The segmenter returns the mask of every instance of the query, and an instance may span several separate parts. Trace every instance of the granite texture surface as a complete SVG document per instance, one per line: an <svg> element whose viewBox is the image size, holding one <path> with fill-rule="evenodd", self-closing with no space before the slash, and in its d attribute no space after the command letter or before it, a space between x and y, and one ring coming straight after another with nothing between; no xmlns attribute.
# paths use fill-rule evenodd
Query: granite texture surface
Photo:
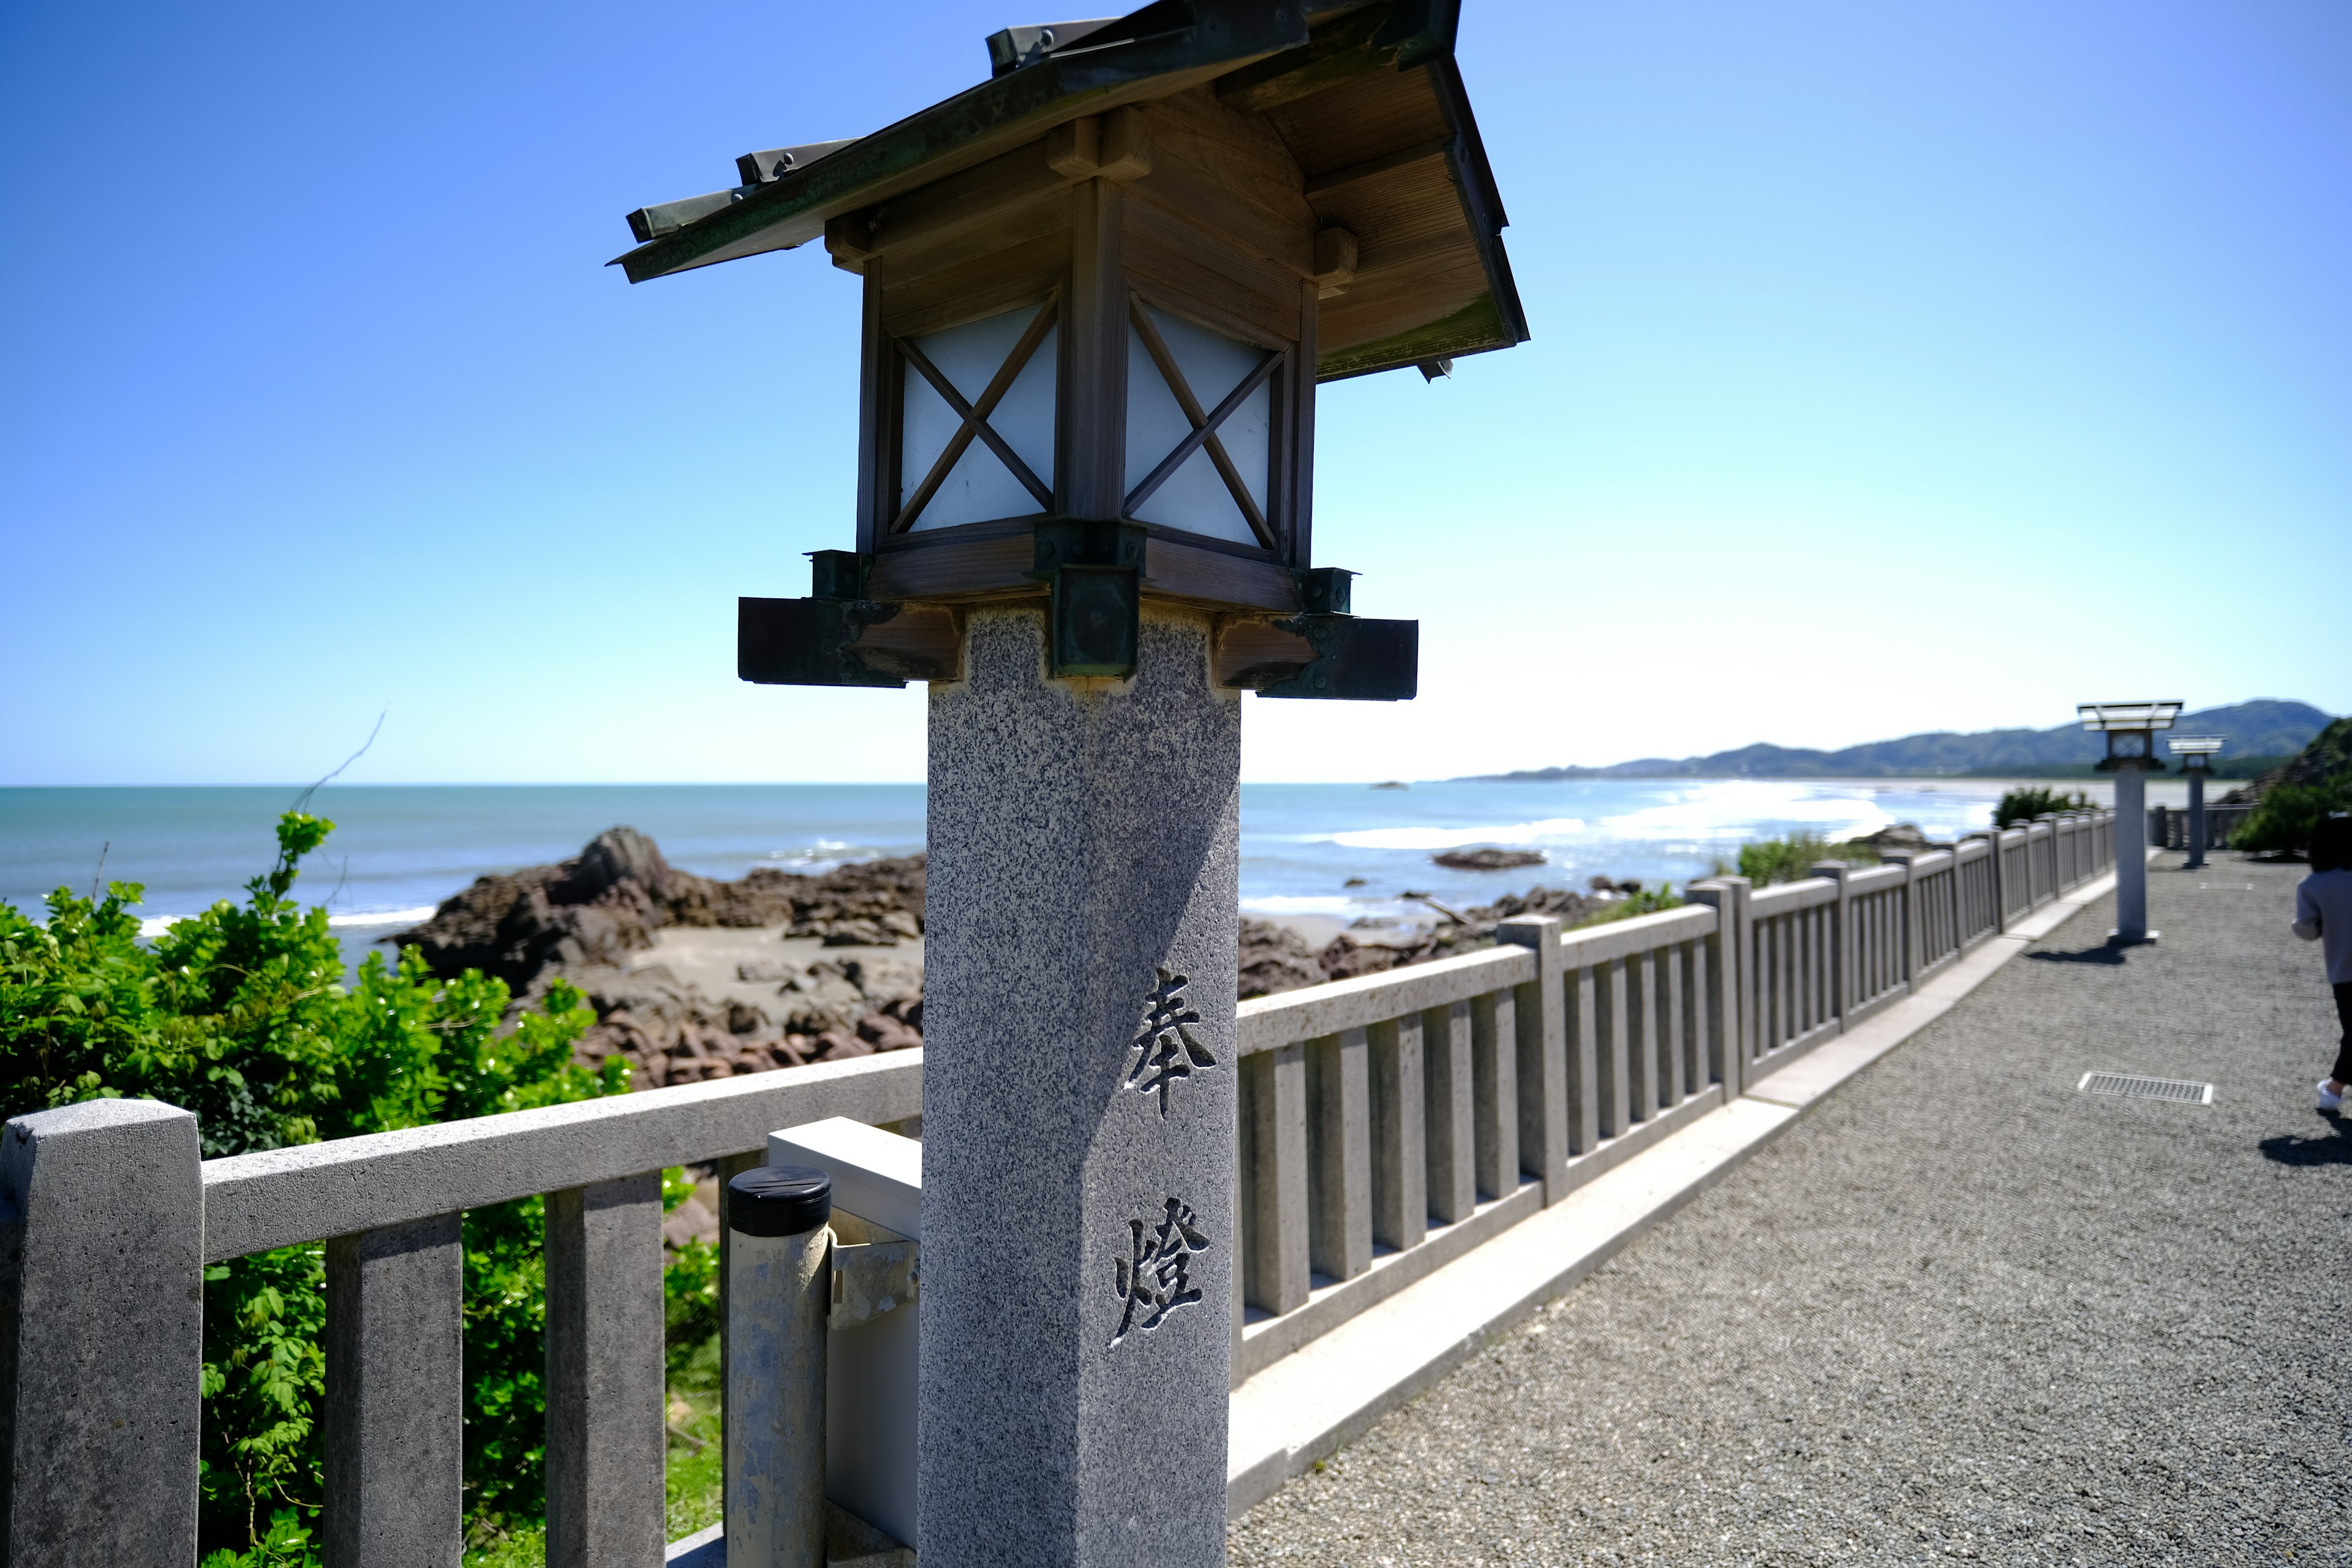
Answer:
<svg viewBox="0 0 2352 1568"><path fill-rule="evenodd" d="M1234 1258L1239 695L1212 684L1206 618L1147 611L1132 679L1047 679L1041 611L992 608L971 616L965 682L931 688L924 1138L919 1552L924 1565L1222 1564Z"/></svg>
<svg viewBox="0 0 2352 1568"><path fill-rule="evenodd" d="M2352 1120L2315 1111L2311 1086L2331 1054L2335 1019L2315 952L2286 931L2300 868L2222 854L2200 873L2162 856L2147 879L2160 946L2109 947L2114 900L2095 901L1685 1210L1431 1391L1234 1525L1232 1563L1356 1568L1656 1563L1679 1564L2352 1563L2346 1447L2352 1414L2342 1342L2352 1312ZM2084 1095L2077 1081L2094 1068L2214 1082L2210 1107Z"/></svg>
<svg viewBox="0 0 2352 1568"><path fill-rule="evenodd" d="M547 1194L545 1223L547 1557L549 1568L604 1568L606 1564L656 1562L663 1549L665 1360L661 1175L651 1170L638 1175Z"/></svg>
<svg viewBox="0 0 2352 1568"><path fill-rule="evenodd" d="M326 1382L332 1394L324 1413L324 1496L319 1531L327 1561L357 1568L459 1568L463 1542L463 1402L461 1215L453 1213L329 1239L326 1260Z"/></svg>
<svg viewBox="0 0 2352 1568"><path fill-rule="evenodd" d="M202 1218L196 1119L186 1111L149 1100L105 1100L32 1113L9 1122L0 1147L0 1455L14 1455L14 1465L0 1468L0 1562L71 1567L194 1561L202 1344Z"/></svg>

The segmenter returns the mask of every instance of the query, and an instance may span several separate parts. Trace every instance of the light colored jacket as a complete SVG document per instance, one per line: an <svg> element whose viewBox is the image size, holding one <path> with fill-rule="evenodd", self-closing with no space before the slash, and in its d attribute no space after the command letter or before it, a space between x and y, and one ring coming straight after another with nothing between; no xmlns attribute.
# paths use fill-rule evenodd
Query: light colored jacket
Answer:
<svg viewBox="0 0 2352 1568"><path fill-rule="evenodd" d="M2333 984L2352 984L2352 870L2335 870L2309 875L2296 887L2296 917L2292 930L2305 940L2323 940L2323 952L2328 980Z"/></svg>

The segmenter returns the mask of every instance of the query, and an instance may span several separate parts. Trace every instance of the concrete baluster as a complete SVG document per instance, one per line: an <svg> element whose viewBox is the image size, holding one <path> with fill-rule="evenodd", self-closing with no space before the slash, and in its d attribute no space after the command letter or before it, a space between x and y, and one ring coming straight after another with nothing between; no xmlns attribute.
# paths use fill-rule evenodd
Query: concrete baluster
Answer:
<svg viewBox="0 0 2352 1568"><path fill-rule="evenodd" d="M1626 962L1620 956L1593 966L1597 1059L1596 1087L1601 1134L1604 1139L1621 1136L1628 1130L1630 1092L1628 1083L1629 1030Z"/></svg>
<svg viewBox="0 0 2352 1568"><path fill-rule="evenodd" d="M458 1568L463 1546L462 1224L455 1213L331 1239L327 1245L326 1397L322 1554L329 1568Z"/></svg>
<svg viewBox="0 0 2352 1568"><path fill-rule="evenodd" d="M1831 929L1827 952L1829 1010L1842 1020L1861 999L1856 963L1867 951L1865 942L1858 940L1855 929L1855 904L1850 880L1853 868L1847 861L1824 859L1811 866L1810 875L1834 882L1837 893L1835 902L1829 907Z"/></svg>
<svg viewBox="0 0 2352 1568"><path fill-rule="evenodd" d="M1751 886L1747 879L1726 875L1692 883L1685 893L1689 901L1708 905L1717 910L1717 928L1700 949L1706 971L1698 1016L1711 1049L1711 1059L1706 1058L1702 1079L1722 1083L1727 1099L1744 1092L1748 1023L1745 1015L1748 952L1744 898Z"/></svg>
<svg viewBox="0 0 2352 1568"><path fill-rule="evenodd" d="M1689 1092L1688 1057L1688 973L1691 942L1674 942L1657 955L1654 1016L1658 1020L1659 1082L1665 1108L1678 1106Z"/></svg>
<svg viewBox="0 0 2352 1568"><path fill-rule="evenodd" d="M1372 1230L1374 1243L1404 1250L1419 1245L1426 1236L1429 1213L1425 1124L1426 1087L1422 1017L1417 1014L1372 1026L1368 1031L1370 1115Z"/></svg>
<svg viewBox="0 0 2352 1568"><path fill-rule="evenodd" d="M1629 1076L1632 1120L1640 1123L1656 1115L1661 1108L1664 1079L1661 1059L1661 1004L1658 952L1650 948L1626 960L1629 997L1628 1037L1633 1066Z"/></svg>
<svg viewBox="0 0 2352 1568"><path fill-rule="evenodd" d="M1427 1160L1425 1181L1430 1217L1442 1225L1458 1223L1472 1216L1477 1199L1475 1079L1471 1010L1467 1001L1427 1011L1422 1016L1423 1058L1425 1086L1423 1125Z"/></svg>
<svg viewBox="0 0 2352 1568"><path fill-rule="evenodd" d="M1910 852L1897 852L1883 857L1887 863L1902 866L1906 878L1896 889L1887 944L1887 962L1881 984L1889 989L1898 985L1907 990L1926 963L1927 942L1923 931L1917 856Z"/></svg>
<svg viewBox="0 0 2352 1568"><path fill-rule="evenodd" d="M1522 1171L1544 1183L1547 1205L1568 1195L1567 1165L1570 1153L1568 1116L1567 1025L1560 943L1561 921L1555 917L1521 917L1499 922L1496 933L1497 942L1527 947L1536 956L1536 979L1515 987L1519 1111L1519 1151Z"/></svg>
<svg viewBox="0 0 2352 1568"><path fill-rule="evenodd" d="M1714 938L1696 939L1685 945L1683 973L1683 1009L1687 1026L1685 1092L1693 1095L1702 1090L1718 1076L1716 1069L1716 1013L1720 1002L1714 957Z"/></svg>
<svg viewBox="0 0 2352 1568"><path fill-rule="evenodd" d="M549 1568L632 1568L658 1561L666 1540L664 1488L665 1312L660 1172L549 1194L546 1202L546 1547Z"/></svg>
<svg viewBox="0 0 2352 1568"><path fill-rule="evenodd" d="M191 1564L195 1562L202 1342L203 1204L196 1119L187 1111L151 1100L105 1100L15 1117L0 1131L0 1562L52 1568L110 1568L134 1563Z"/></svg>
<svg viewBox="0 0 2352 1568"><path fill-rule="evenodd" d="M1245 1207L1244 1293L1247 1304L1278 1316L1306 1305L1310 1287L1306 1047L1295 1043L1243 1058L1242 1192Z"/></svg>
<svg viewBox="0 0 2352 1568"><path fill-rule="evenodd" d="M1368 1044L1365 1031L1360 1028L1310 1040L1306 1047L1308 1161L1311 1176L1308 1196L1309 1258L1314 1269L1335 1280L1349 1279L1370 1267L1372 1242Z"/></svg>
<svg viewBox="0 0 2352 1568"><path fill-rule="evenodd" d="M1491 1200L1512 1195L1519 1184L1517 997L1508 990L1471 999L1475 1099L1474 1118L1476 1183L1481 1197Z"/></svg>
<svg viewBox="0 0 2352 1568"><path fill-rule="evenodd" d="M1601 1028L1599 993L1600 978L1592 965L1580 965L1563 970L1562 996L1566 1016L1568 1084L1568 1120L1572 1155L1590 1153L1599 1144L1603 1091L1601 1076Z"/></svg>

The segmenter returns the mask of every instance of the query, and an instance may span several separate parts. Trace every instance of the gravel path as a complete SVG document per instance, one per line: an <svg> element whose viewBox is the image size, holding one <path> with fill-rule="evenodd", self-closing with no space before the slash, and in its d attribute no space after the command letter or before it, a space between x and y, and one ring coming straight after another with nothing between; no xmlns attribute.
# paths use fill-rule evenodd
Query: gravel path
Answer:
<svg viewBox="0 0 2352 1568"><path fill-rule="evenodd" d="M2299 868L2260 867L2226 855L2200 874L2180 871L2176 855L2151 868L2151 916L2164 941L2119 956L2100 947L2112 901L2088 909L1671 1221L1367 1436L1234 1523L1230 1562L1326 1565L1914 1563L1961 1558L2000 1563L2352 1563L2352 1122L2315 1113L2310 1087L2331 1059L2335 1020L2315 949L2286 931ZM2081 1096L2075 1083L2095 1068L2215 1082L2210 1108Z"/></svg>

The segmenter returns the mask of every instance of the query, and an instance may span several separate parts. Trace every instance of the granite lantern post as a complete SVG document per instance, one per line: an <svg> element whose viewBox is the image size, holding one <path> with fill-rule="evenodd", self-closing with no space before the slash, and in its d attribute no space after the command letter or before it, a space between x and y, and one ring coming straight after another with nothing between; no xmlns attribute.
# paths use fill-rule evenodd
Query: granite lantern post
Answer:
<svg viewBox="0 0 2352 1568"><path fill-rule="evenodd" d="M1237 784L1242 696L1400 700L1416 689L1417 623L1355 617L1348 574L1311 561L1315 388L1336 378L1412 368L1434 381L1457 359L1528 337L1499 236L1504 216L1454 58L1454 5L1436 0L1296 7L1254 0L1165 0L1123 18L1011 28L988 38L991 79L866 137L745 154L734 187L631 215L641 246L619 259L635 282L823 238L835 266L862 279L856 548L815 551L811 595L740 602L739 675L758 683L930 687L919 1489L924 1566L1222 1563L1235 1256Z"/></svg>
<svg viewBox="0 0 2352 1568"><path fill-rule="evenodd" d="M2117 926L2110 939L2120 946L2156 941L2159 933L2147 929L2147 819L2144 788L2146 773L2165 771L2165 764L2155 754L2153 733L2171 727L2182 707L2180 702L2081 703L2077 708L2085 730L2105 732L2107 752L2095 766L2114 775L2116 840L2116 848Z"/></svg>
<svg viewBox="0 0 2352 1568"><path fill-rule="evenodd" d="M2179 760L2189 788L2188 856L2184 869L2204 868L2209 844L2209 823L2205 802L2205 783L2210 775L2212 759L2226 742L2223 737L2180 737L2168 740L2168 748Z"/></svg>

